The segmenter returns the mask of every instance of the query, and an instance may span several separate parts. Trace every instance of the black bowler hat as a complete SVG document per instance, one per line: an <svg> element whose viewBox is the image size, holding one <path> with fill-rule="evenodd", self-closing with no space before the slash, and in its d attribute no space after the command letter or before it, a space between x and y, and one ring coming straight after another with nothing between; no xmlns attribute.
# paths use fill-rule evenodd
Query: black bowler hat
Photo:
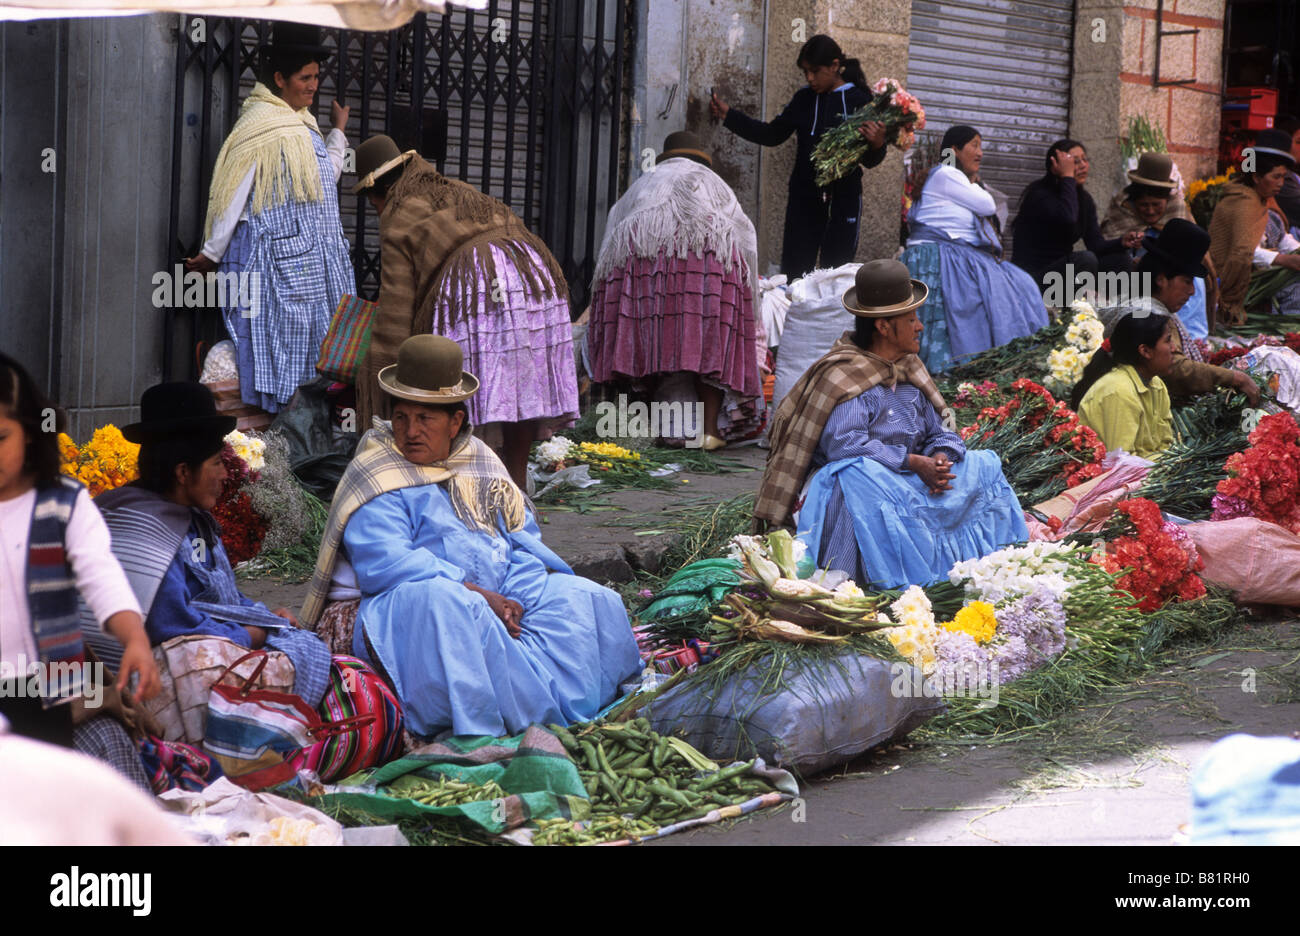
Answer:
<svg viewBox="0 0 1300 936"><path fill-rule="evenodd" d="M1143 241L1144 248L1149 252L1171 263L1180 274L1196 278L1208 276L1208 272L1203 263L1203 259L1210 246L1211 238L1205 230L1192 222L1182 219L1170 219L1156 237L1147 236Z"/></svg>
<svg viewBox="0 0 1300 936"><path fill-rule="evenodd" d="M141 399L141 421L122 427L122 434L130 442L137 444L175 437L210 436L223 437L236 428L236 417L219 414L211 391L203 384L188 382L170 382L156 385L145 390Z"/></svg>
<svg viewBox="0 0 1300 936"><path fill-rule="evenodd" d="M330 50L321 41L321 30L318 26L288 22L276 22L271 42L261 45L262 52L272 56L305 54L312 56L318 63L330 57Z"/></svg>
<svg viewBox="0 0 1300 936"><path fill-rule="evenodd" d="M1253 148L1255 152L1277 156L1287 161L1293 168L1297 163L1291 151L1292 137L1284 131L1275 128L1260 130L1257 135Z"/></svg>

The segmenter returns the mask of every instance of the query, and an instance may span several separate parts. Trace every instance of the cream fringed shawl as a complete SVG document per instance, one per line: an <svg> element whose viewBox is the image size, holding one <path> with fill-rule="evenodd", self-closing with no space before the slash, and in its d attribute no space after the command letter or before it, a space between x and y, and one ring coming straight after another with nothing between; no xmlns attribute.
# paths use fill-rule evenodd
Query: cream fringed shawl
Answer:
<svg viewBox="0 0 1300 936"><path fill-rule="evenodd" d="M735 255L739 253L756 303L759 296L756 231L728 185L710 168L686 158L671 158L657 165L654 170L641 175L611 209L592 281L599 284L613 270L623 267L630 256L653 259L661 252L684 259L689 251L700 255L711 251L729 272Z"/></svg>
<svg viewBox="0 0 1300 936"><path fill-rule="evenodd" d="M320 172L310 135L304 129L321 135L316 119L307 108L295 111L264 84L258 83L243 104L238 119L224 143L214 166L204 237L210 238L214 220L225 212L250 168L256 169L250 210L254 214L282 203L291 197L298 203L319 201L323 196Z"/></svg>
<svg viewBox="0 0 1300 936"><path fill-rule="evenodd" d="M466 426L452 444L453 451L445 461L420 466L407 460L397 448L390 424L376 418L373 429L365 434L334 495L313 576L301 615L304 626L313 628L324 610L347 523L355 511L379 495L407 487L441 483L446 489L458 518L470 529L494 534L503 529L513 533L523 529L527 516L524 498L493 451Z"/></svg>

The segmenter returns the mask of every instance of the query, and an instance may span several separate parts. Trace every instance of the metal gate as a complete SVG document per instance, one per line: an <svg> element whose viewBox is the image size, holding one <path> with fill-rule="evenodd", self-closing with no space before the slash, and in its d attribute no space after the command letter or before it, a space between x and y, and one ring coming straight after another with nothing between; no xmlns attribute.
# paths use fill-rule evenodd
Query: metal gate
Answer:
<svg viewBox="0 0 1300 936"><path fill-rule="evenodd" d="M971 124L981 131L984 149L982 179L1009 196L1013 212L1024 187L1044 173L1043 160L1050 142L1067 135L1069 110L1075 0L917 0L912 4L907 87L919 97L927 111L927 124L940 133L953 124Z"/></svg>
<svg viewBox="0 0 1300 936"><path fill-rule="evenodd" d="M585 306L606 214L618 195L630 100L626 75L630 0L491 0L487 11L455 10L443 15L418 15L408 26L382 34L330 29L321 38L333 53L323 65L315 109L325 128L334 98L353 107L348 133L351 147L374 133L389 133L402 148L417 148L445 173L502 200L547 242L565 272L575 309ZM207 17L200 30L191 16L178 37L169 237L172 264L200 249L212 168L221 146L262 66L262 46L271 39L271 22ZM345 170L339 203L362 296L377 297L381 264L376 217L364 199L348 194L356 176ZM215 310L186 310L187 322L166 321L163 378L175 375L175 350L220 337L223 329ZM197 361L189 360L190 377L197 377Z"/></svg>

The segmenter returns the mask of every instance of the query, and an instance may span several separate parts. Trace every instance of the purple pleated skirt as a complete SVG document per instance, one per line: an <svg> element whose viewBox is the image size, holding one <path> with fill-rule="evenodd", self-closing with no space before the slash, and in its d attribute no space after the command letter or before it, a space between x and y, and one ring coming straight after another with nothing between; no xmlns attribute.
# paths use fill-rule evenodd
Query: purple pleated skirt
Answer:
<svg viewBox="0 0 1300 936"><path fill-rule="evenodd" d="M471 422L479 428L491 423L514 423L538 419L565 425L578 417L577 379L568 298L529 296L526 282L501 249L492 244L493 261L505 285L501 302L491 301L492 288L480 270L477 307L466 311L465 298L444 294L434 320L440 320L448 305L454 305L461 313L444 334L459 344L464 355L464 368L480 380L481 390L467 401ZM527 248L542 276L549 278L542 260L531 248Z"/></svg>

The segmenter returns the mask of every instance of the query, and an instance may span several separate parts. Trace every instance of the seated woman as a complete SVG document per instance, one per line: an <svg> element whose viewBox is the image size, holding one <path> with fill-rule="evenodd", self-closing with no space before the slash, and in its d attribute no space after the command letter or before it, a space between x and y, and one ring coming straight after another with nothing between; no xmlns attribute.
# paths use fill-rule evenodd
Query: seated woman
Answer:
<svg viewBox="0 0 1300 936"><path fill-rule="evenodd" d="M1137 168L1126 173L1131 183L1114 197L1101 223L1101 233L1104 238L1122 238L1133 232L1140 232L1144 238L1155 238L1170 220L1193 221L1185 199L1174 196L1173 159L1164 153L1142 153ZM1177 316L1191 338L1206 338L1209 333L1207 294L1208 284L1210 300L1217 301L1217 284L1212 269L1193 278L1193 294L1177 311ZM1132 261L1140 262L1146 251L1145 243L1130 249Z"/></svg>
<svg viewBox="0 0 1300 936"><path fill-rule="evenodd" d="M1257 405L1260 395L1259 385L1247 372L1206 364L1180 316L1194 292L1194 286L1208 273L1201 261L1211 241L1208 233L1190 221L1176 218L1169 221L1157 237L1148 236L1143 242L1145 252L1138 264L1138 272L1149 279L1151 294L1146 297L1133 297L1114 309L1101 309L1098 313L1106 325L1107 338L1120 317L1127 313L1170 316L1173 363L1162 379L1172 398L1185 398L1208 392L1216 387L1226 387L1246 395L1251 406Z"/></svg>
<svg viewBox="0 0 1300 936"><path fill-rule="evenodd" d="M1108 450L1120 449L1146 459L1156 460L1174 440L1169 395L1161 376L1168 374L1174 363L1171 318L1163 314L1125 313L1117 322L1110 338L1111 349L1098 348L1072 392L1070 404L1077 412L1081 422L1094 430Z"/></svg>
<svg viewBox="0 0 1300 936"><path fill-rule="evenodd" d="M433 737L449 729L456 734L498 736L520 732L530 724L591 719L640 668L640 655L619 595L577 575L545 545L521 494L494 453L471 433L464 402L478 390L478 379L462 370L463 356L455 342L441 336L417 335L401 343L396 364L379 371L378 385L394 399L392 422L367 432L335 495L303 618L311 626L320 619L333 581L354 575L361 597L353 640L354 652L386 675L404 706L407 727L414 736Z"/></svg>
<svg viewBox="0 0 1300 936"><path fill-rule="evenodd" d="M1132 263L1124 249L1136 247L1141 242L1141 233L1134 231L1119 238L1105 239L1100 231L1095 203L1083 187L1089 172L1087 153L1080 142L1062 138L1051 145L1046 157L1046 174L1028 186L1022 194L1014 229L1013 262L1031 274L1045 292L1052 289L1065 290L1064 275L1068 265L1076 276L1087 272L1095 280L1099 272L1129 272ZM1075 252L1074 245L1081 238L1086 250Z"/></svg>
<svg viewBox="0 0 1300 936"><path fill-rule="evenodd" d="M1049 324L1037 283L1021 268L1002 261L1001 238L997 228L995 199L981 184L982 140L976 128L958 125L948 129L941 143L941 153L952 153L956 165L941 164L932 168L909 218L910 236L902 258L912 275L926 284L930 293L921 313L924 326L920 357L931 374L945 370L951 359L975 354L1030 334Z"/></svg>
<svg viewBox="0 0 1300 936"><path fill-rule="evenodd" d="M211 510L220 499L226 475L221 456L225 437L235 426L235 418L218 414L210 390L198 383L163 383L145 390L141 402L142 421L122 428L126 440L139 444L140 479L99 496L96 501L112 534L112 549L122 565L144 613L146 632L155 646L178 636L200 635L221 637L248 648L266 647L286 653L294 664L294 692L313 707L319 705L329 683L329 650L314 635L298 629L292 613L284 607L273 612L240 593ZM109 666L114 666L110 648L94 647Z"/></svg>
<svg viewBox="0 0 1300 936"><path fill-rule="evenodd" d="M864 263L842 302L858 319L853 333L847 333L799 380L779 408L772 430L772 448L755 509L756 526L797 522L797 531L819 564L850 572L862 587L889 588L928 583L944 578L953 564L1029 538L1018 500L1001 472L999 456L989 451L967 451L959 436L941 423L941 413L952 416L917 354L922 328L915 311L926 301L926 284L910 279L905 265L891 259ZM801 488L807 491L797 518L793 514Z"/></svg>
<svg viewBox="0 0 1300 936"><path fill-rule="evenodd" d="M1253 270L1277 265L1300 273L1300 254L1291 253L1300 248L1300 242L1288 232L1288 221L1274 200L1297 161L1290 153L1290 138L1282 131L1260 130L1257 136L1253 171L1241 173L1225 185L1222 197L1216 205L1210 227L1212 258L1220 277L1219 311L1218 320L1230 326L1245 324L1245 299ZM1274 308L1284 314L1300 314L1300 284L1293 283L1274 296Z"/></svg>

